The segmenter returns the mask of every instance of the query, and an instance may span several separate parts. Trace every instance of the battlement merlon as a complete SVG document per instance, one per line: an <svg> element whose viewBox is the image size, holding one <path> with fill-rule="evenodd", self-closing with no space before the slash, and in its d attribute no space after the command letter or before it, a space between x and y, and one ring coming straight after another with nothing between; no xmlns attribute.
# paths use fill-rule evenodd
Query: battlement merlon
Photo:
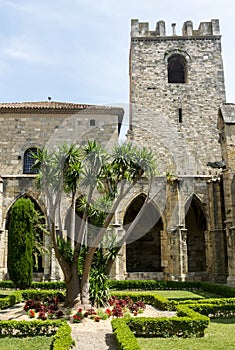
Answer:
<svg viewBox="0 0 235 350"><path fill-rule="evenodd" d="M201 22L197 30L193 29L193 21L188 21L184 22L182 30L182 37L195 36L220 36L220 27L218 19L213 19L209 22ZM149 22L141 22L137 19L131 19L131 37L144 37L148 36L153 37L151 36L166 37L165 21L161 20L156 23L155 31L149 31ZM177 36L175 28L176 24L172 22L172 32L171 36Z"/></svg>

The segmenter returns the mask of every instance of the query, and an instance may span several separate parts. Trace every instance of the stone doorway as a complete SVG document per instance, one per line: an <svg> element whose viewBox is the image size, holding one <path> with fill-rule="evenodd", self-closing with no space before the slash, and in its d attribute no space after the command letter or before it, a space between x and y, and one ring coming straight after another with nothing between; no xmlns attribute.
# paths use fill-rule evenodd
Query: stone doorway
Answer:
<svg viewBox="0 0 235 350"><path fill-rule="evenodd" d="M151 204L149 204L144 211L142 216L133 230L126 243L126 265L127 273L136 272L162 272L161 263L161 239L160 232L163 228L162 220L159 211ZM126 212L124 219L124 229L126 230L133 221L141 208L145 200L145 195L141 194L132 201Z"/></svg>

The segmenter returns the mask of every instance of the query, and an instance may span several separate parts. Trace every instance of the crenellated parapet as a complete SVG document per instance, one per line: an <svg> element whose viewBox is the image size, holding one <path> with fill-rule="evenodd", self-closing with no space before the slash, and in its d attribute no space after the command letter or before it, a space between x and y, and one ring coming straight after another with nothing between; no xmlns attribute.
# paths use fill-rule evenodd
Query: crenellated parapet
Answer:
<svg viewBox="0 0 235 350"><path fill-rule="evenodd" d="M165 21L161 20L156 23L155 31L149 30L149 22L141 22L137 19L132 19L131 24L131 37L165 37L174 36L174 37L178 36L176 33L176 24L172 22L172 31L171 35L166 35L166 28ZM213 19L209 22L201 22L198 29L194 29L192 21L188 21L184 22L182 29L181 37L190 37L195 36L193 37L204 36L219 36L220 32L219 19Z"/></svg>

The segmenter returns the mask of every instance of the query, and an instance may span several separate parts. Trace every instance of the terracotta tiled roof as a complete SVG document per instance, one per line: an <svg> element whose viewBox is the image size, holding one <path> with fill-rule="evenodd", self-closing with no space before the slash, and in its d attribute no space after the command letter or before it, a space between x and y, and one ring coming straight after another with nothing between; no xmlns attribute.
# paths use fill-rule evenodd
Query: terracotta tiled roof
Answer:
<svg viewBox="0 0 235 350"><path fill-rule="evenodd" d="M0 103L0 109L4 108L11 109L19 109L17 108L23 109L21 108L28 109L36 109L34 108L41 109L65 109L63 108L70 109L82 109L86 108L91 105L89 105L63 102L47 101L40 101L36 102L20 102L4 103Z"/></svg>
<svg viewBox="0 0 235 350"><path fill-rule="evenodd" d="M122 108L116 107L104 106L92 105L73 103L64 102L48 101L40 101L36 102L20 102L4 103L0 103L0 113L6 113L11 112L15 113L24 112L29 113L37 111L48 113L67 113L72 112L83 111L95 113L99 112L106 113L114 113L122 116L124 112Z"/></svg>

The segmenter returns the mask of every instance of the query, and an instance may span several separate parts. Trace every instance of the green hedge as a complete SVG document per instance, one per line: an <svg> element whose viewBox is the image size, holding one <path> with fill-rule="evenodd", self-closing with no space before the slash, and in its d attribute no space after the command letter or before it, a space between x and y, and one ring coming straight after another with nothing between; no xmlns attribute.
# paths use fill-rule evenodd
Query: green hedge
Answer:
<svg viewBox="0 0 235 350"><path fill-rule="evenodd" d="M71 333L71 328L68 324L67 322L64 322L61 327L60 326L53 338L52 347L55 350L67 350L71 349L71 346L76 344L72 338Z"/></svg>
<svg viewBox="0 0 235 350"><path fill-rule="evenodd" d="M189 304L188 306L194 310L195 311L203 315L209 316L210 318L227 317L234 317L235 315L235 304L215 304L203 303L205 304L199 303L201 304Z"/></svg>
<svg viewBox="0 0 235 350"><path fill-rule="evenodd" d="M66 288L65 283L66 282L60 281L57 281L53 282L32 282L31 287L33 289L52 290L62 290ZM12 289L16 288L13 282L8 280L6 281L0 281L0 289Z"/></svg>
<svg viewBox="0 0 235 350"><path fill-rule="evenodd" d="M6 321L0 321L0 336L3 337L16 337L37 336L41 336L45 335L45 334L49 336L54 335L57 331L57 329L61 326L63 321L59 320L53 321L44 321L40 320L28 321L22 321L8 320Z"/></svg>
<svg viewBox="0 0 235 350"><path fill-rule="evenodd" d="M176 290L186 290L197 289L201 288L201 282L187 282L167 281L145 280L109 280L109 286L111 289L122 290Z"/></svg>
<svg viewBox="0 0 235 350"><path fill-rule="evenodd" d="M27 300L31 299L36 300L44 300L48 298L50 298L59 297L60 301L64 301L65 299L65 293L59 290L25 290L23 291L18 291L14 292L8 296L4 297L5 298L0 298L0 310L8 308L15 305L15 304L24 301L22 300Z"/></svg>
<svg viewBox="0 0 235 350"><path fill-rule="evenodd" d="M65 292L64 292L60 290L34 290L28 289L30 290L24 290L21 292L24 300L30 300L28 299L39 300L44 300L47 298L52 298L57 297L62 301L66 300L65 299Z"/></svg>
<svg viewBox="0 0 235 350"><path fill-rule="evenodd" d="M235 304L235 298L206 298L208 299L202 298L204 299L198 299L196 302L198 304L204 304L206 303L211 304L215 304L219 305L228 304L232 305ZM186 300L180 301L180 304L195 304L195 298L194 300L190 299L188 299Z"/></svg>
<svg viewBox="0 0 235 350"><path fill-rule="evenodd" d="M121 350L141 350L141 348L138 342L130 328L128 326L125 319L121 319L117 318L119 319L114 319L111 321L113 332L115 336L118 345L118 349Z"/></svg>
<svg viewBox="0 0 235 350"><path fill-rule="evenodd" d="M235 297L235 288L224 285L218 284L209 283L205 282L201 282L201 289L203 289L205 291L220 295L226 298L233 297Z"/></svg>
<svg viewBox="0 0 235 350"><path fill-rule="evenodd" d="M6 280L2 281L0 281L0 289L12 289L16 288L13 282L9 280L4 281Z"/></svg>
<svg viewBox="0 0 235 350"><path fill-rule="evenodd" d="M53 336L52 349L57 350L70 350L71 346L75 344L71 336L71 329L67 322L62 320L48 321L35 320L33 321L19 321L10 320L6 321L0 321L0 338L7 337L20 337L47 336Z"/></svg>
<svg viewBox="0 0 235 350"><path fill-rule="evenodd" d="M157 337L161 337L165 338L177 336L178 337L190 337L194 336L203 338L205 329L208 327L209 322L209 318L201 315L184 306L185 310L180 310L191 316L166 318L168 317L154 318L147 318L143 317L126 319L116 319L112 320L112 326L118 345L118 349L131 350L136 350L141 348L134 336Z"/></svg>
<svg viewBox="0 0 235 350"><path fill-rule="evenodd" d="M133 319L128 320L128 325L133 333L137 336L154 337L160 337L165 338L177 336L178 337L190 337L194 336L199 337L203 337L205 329L207 328L209 323L209 319L204 317L193 317L195 318L187 317L174 317L170 318L166 317L156 318L149 318L141 317Z"/></svg>
<svg viewBox="0 0 235 350"><path fill-rule="evenodd" d="M0 310L3 309L5 309L15 305L17 303L22 302L23 299L22 294L20 291L17 291L13 293L12 294L2 298L0 298Z"/></svg>

